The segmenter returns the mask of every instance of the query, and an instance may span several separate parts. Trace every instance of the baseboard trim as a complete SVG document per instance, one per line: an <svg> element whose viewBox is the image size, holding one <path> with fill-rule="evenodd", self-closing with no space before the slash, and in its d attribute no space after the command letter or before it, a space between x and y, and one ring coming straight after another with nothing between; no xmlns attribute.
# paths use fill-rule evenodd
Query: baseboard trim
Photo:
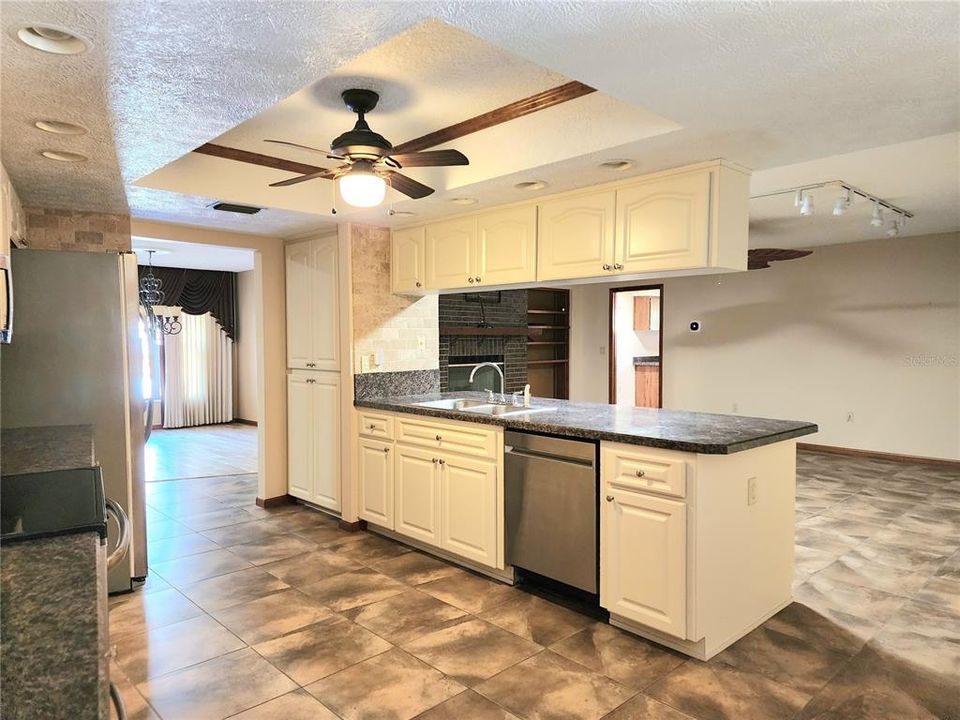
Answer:
<svg viewBox="0 0 960 720"><path fill-rule="evenodd" d="M339 518L339 528L348 532L355 532L362 531L367 529L367 524L365 520L348 521Z"/></svg>
<svg viewBox="0 0 960 720"><path fill-rule="evenodd" d="M256 505L262 508L268 509L295 503L295 499L289 495L281 495L276 497L266 498L256 497Z"/></svg>
<svg viewBox="0 0 960 720"><path fill-rule="evenodd" d="M960 460L955 460L908 455L841 447L797 442L797 449L829 454L834 454L885 460L893 462L926 464L960 468Z"/></svg>
<svg viewBox="0 0 960 720"><path fill-rule="evenodd" d="M234 418L233 423L245 425L249 426L258 427L258 422L256 421L239 418Z"/></svg>

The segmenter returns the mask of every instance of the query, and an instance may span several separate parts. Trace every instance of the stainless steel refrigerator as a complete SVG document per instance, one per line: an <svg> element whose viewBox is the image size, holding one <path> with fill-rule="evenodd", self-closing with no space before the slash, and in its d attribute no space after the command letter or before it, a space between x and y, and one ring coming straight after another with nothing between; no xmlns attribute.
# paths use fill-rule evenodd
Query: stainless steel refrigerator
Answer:
<svg viewBox="0 0 960 720"><path fill-rule="evenodd" d="M28 427L84 424L93 426L96 457L102 469L105 495L123 505L133 528L132 541L127 560L110 570L109 591L131 590L134 578L146 578L147 564L144 470L144 450L149 420L143 388L145 353L142 339L136 256L131 253L104 253L37 250L13 250L12 255L13 295L17 327L10 344L0 346L0 423L4 427ZM114 525L108 531L108 542L118 535Z"/></svg>

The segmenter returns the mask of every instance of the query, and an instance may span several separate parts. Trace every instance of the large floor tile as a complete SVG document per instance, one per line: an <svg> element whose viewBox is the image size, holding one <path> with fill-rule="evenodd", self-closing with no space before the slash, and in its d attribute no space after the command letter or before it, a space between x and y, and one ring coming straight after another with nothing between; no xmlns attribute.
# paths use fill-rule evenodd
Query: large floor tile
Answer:
<svg viewBox="0 0 960 720"><path fill-rule="evenodd" d="M592 620L584 615L525 592L519 592L514 594L504 602L481 613L483 619L511 632L541 645L549 645L568 636L592 623Z"/></svg>
<svg viewBox="0 0 960 720"><path fill-rule="evenodd" d="M347 557L323 550L318 550L261 566L263 570L291 585L297 587L309 585L342 573L361 569L361 565Z"/></svg>
<svg viewBox="0 0 960 720"><path fill-rule="evenodd" d="M255 521L253 517L241 508L226 507L222 509L191 515L178 517L179 522L195 531L202 531Z"/></svg>
<svg viewBox="0 0 960 720"><path fill-rule="evenodd" d="M940 576L931 579L916 593L915 598L920 601L934 605L960 616L960 579L954 579Z"/></svg>
<svg viewBox="0 0 960 720"><path fill-rule="evenodd" d="M115 662L111 661L109 670L111 682L115 684L120 695L128 720L161 720L132 682L125 676L120 668ZM115 711L112 707L109 720L118 720Z"/></svg>
<svg viewBox="0 0 960 720"><path fill-rule="evenodd" d="M545 650L482 683L475 688L478 692L520 717L535 720L598 720L637 693L611 680L549 650Z"/></svg>
<svg viewBox="0 0 960 720"><path fill-rule="evenodd" d="M603 720L698 720L665 704L641 694L631 699L606 716Z"/></svg>
<svg viewBox="0 0 960 720"><path fill-rule="evenodd" d="M468 614L464 611L414 589L409 590L380 601L346 611L345 615L361 626L365 627L394 644L400 645L452 624Z"/></svg>
<svg viewBox="0 0 960 720"><path fill-rule="evenodd" d="M114 640L125 635L155 629L200 615L203 611L178 591L172 588L150 593L135 592L117 597L116 601L109 604L109 620L110 638Z"/></svg>
<svg viewBox="0 0 960 720"><path fill-rule="evenodd" d="M257 567L251 567L234 572L206 579L184 586L182 592L205 611L210 612L245 603L289 588L288 584Z"/></svg>
<svg viewBox="0 0 960 720"><path fill-rule="evenodd" d="M356 571L341 573L327 579L304 586L302 591L319 602L339 612L378 601L401 593L408 589L405 585L386 576L369 569L364 568Z"/></svg>
<svg viewBox="0 0 960 720"><path fill-rule="evenodd" d="M463 686L433 668L402 651L393 649L310 685L305 689L346 720L408 720L458 694L464 690Z"/></svg>
<svg viewBox="0 0 960 720"><path fill-rule="evenodd" d="M634 690L641 690L673 670L686 660L686 656L627 633L604 623L592 623L586 628L551 646L553 651Z"/></svg>
<svg viewBox="0 0 960 720"><path fill-rule="evenodd" d="M255 650L297 683L303 686L328 676L345 668L391 649L392 645L378 636L340 616L334 615L329 618L306 628L254 646Z"/></svg>
<svg viewBox="0 0 960 720"><path fill-rule="evenodd" d="M234 572L251 567L249 563L225 549L219 549L183 558L150 564L150 570L174 586L181 588L204 579Z"/></svg>
<svg viewBox="0 0 960 720"><path fill-rule="evenodd" d="M152 540L148 542L148 558L150 563L157 563L184 557L212 550L220 549L218 545L209 539L197 533L191 533L158 540Z"/></svg>
<svg viewBox="0 0 960 720"><path fill-rule="evenodd" d="M519 720L516 716L500 707L491 701L471 690L467 690L418 716L415 720Z"/></svg>
<svg viewBox="0 0 960 720"><path fill-rule="evenodd" d="M336 715L303 689L298 689L233 716L230 720L340 720Z"/></svg>
<svg viewBox="0 0 960 720"><path fill-rule="evenodd" d="M333 616L332 612L320 604L295 589L288 589L242 604L211 612L214 618L250 645L269 640L322 621L327 621Z"/></svg>
<svg viewBox="0 0 960 720"><path fill-rule="evenodd" d="M400 555L371 563L371 567L380 572L412 586L418 585L434 580L456 574L457 568L451 564L420 552L409 552Z"/></svg>
<svg viewBox="0 0 960 720"><path fill-rule="evenodd" d="M204 615L138 634L124 636L117 640L116 662L131 681L137 683L229 653L244 647L244 642L208 616Z"/></svg>
<svg viewBox="0 0 960 720"><path fill-rule="evenodd" d="M788 720L796 715L810 699L810 695L772 680L760 674L740 671L720 663L705 664L691 659L645 690L645 694L701 720L740 720L746 718L762 718L766 720Z"/></svg>
<svg viewBox="0 0 960 720"><path fill-rule="evenodd" d="M368 566L388 559L404 555L412 551L410 547L382 537L372 533L363 533L361 538L355 540L351 539L327 546L329 549Z"/></svg>
<svg viewBox="0 0 960 720"><path fill-rule="evenodd" d="M468 572L460 571L455 574L420 585L418 589L452 605L474 614L478 614L504 602L519 591L504 584L483 578Z"/></svg>
<svg viewBox="0 0 960 720"><path fill-rule="evenodd" d="M263 565L296 556L305 554L317 549L317 545L294 535L277 535L264 538L248 543L229 547L230 551L254 565Z"/></svg>
<svg viewBox="0 0 960 720"><path fill-rule="evenodd" d="M865 558L852 552L842 556L817 574L828 579L875 589L894 594L912 594L921 588L932 575L932 569L917 571L907 568L898 568Z"/></svg>
<svg viewBox="0 0 960 720"><path fill-rule="evenodd" d="M284 533L273 525L262 521L261 520L202 531L201 534L222 547L227 547L252 542Z"/></svg>
<svg viewBox="0 0 960 720"><path fill-rule="evenodd" d="M817 574L812 576L794 590L795 601L806 606L828 619L837 626L863 640L869 640L908 600L902 596L858 585L852 585Z"/></svg>
<svg viewBox="0 0 960 720"><path fill-rule="evenodd" d="M462 622L434 631L404 644L403 649L467 686L474 685L539 652L543 648L535 643L517 636L480 619L467 619Z"/></svg>
<svg viewBox="0 0 960 720"><path fill-rule="evenodd" d="M298 686L251 649L247 648L140 684L136 687L165 720L220 720L295 690Z"/></svg>

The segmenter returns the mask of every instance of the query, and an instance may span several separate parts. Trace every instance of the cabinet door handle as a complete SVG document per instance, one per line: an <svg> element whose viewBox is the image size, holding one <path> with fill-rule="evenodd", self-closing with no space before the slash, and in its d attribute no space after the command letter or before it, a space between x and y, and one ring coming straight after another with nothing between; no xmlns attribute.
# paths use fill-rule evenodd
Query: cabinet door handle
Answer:
<svg viewBox="0 0 960 720"><path fill-rule="evenodd" d="M391 448L387 447L383 449L384 453L389 453L390 449Z"/></svg>
<svg viewBox="0 0 960 720"><path fill-rule="evenodd" d="M437 458L432 458L432 462L433 464L437 464L438 460Z"/></svg>
<svg viewBox="0 0 960 720"><path fill-rule="evenodd" d="M316 368L316 363L312 363L308 362L307 364L306 362L306 367Z"/></svg>
<svg viewBox="0 0 960 720"><path fill-rule="evenodd" d="M440 465L444 465L445 464L445 460L441 458L438 461Z"/></svg>
<svg viewBox="0 0 960 720"><path fill-rule="evenodd" d="M436 441L442 441L442 436L439 434L438 433L435 437Z"/></svg>
<svg viewBox="0 0 960 720"><path fill-rule="evenodd" d="M376 426L373 424L372 424L368 426L368 429L372 431L376 429Z"/></svg>
<svg viewBox="0 0 960 720"><path fill-rule="evenodd" d="M613 268L612 267L610 264L603 264L602 268L603 268L604 271L609 271Z"/></svg>
<svg viewBox="0 0 960 720"><path fill-rule="evenodd" d="M415 285L418 288L422 287L422 283L419 281L417 281Z"/></svg>
<svg viewBox="0 0 960 720"><path fill-rule="evenodd" d="M475 281L473 277L468 277L468 282L471 283L471 284L475 282Z"/></svg>
<svg viewBox="0 0 960 720"><path fill-rule="evenodd" d="M479 276L478 275L475 279L477 283L480 283L481 281L481 277Z"/></svg>
<svg viewBox="0 0 960 720"><path fill-rule="evenodd" d="M607 502L613 502L614 500L614 496L610 495L607 495L605 498Z"/></svg>
<svg viewBox="0 0 960 720"><path fill-rule="evenodd" d="M636 476L639 478L643 478L645 475L645 471L643 470L637 470L636 472Z"/></svg>
<svg viewBox="0 0 960 720"><path fill-rule="evenodd" d="M310 384L315 384L317 380L310 378L305 381Z"/></svg>
<svg viewBox="0 0 960 720"><path fill-rule="evenodd" d="M621 270L625 267L622 264L618 263L617 262L614 266L614 269L617 270Z"/></svg>

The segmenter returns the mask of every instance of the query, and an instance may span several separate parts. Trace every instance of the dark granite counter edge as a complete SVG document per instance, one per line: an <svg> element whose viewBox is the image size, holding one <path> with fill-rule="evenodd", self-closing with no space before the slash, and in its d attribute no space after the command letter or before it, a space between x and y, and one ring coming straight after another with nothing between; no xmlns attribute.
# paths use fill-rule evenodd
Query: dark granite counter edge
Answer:
<svg viewBox="0 0 960 720"><path fill-rule="evenodd" d="M656 448L704 454L731 454L799 437L817 432L818 426L814 424L805 425L782 432L762 436L746 441L724 445L717 444L680 441L553 424L541 416L549 413L535 413L525 417L499 418L467 412L400 404L375 398L354 401L355 407L469 422L480 424L499 426L509 429L549 433L579 438L611 441Z"/></svg>

